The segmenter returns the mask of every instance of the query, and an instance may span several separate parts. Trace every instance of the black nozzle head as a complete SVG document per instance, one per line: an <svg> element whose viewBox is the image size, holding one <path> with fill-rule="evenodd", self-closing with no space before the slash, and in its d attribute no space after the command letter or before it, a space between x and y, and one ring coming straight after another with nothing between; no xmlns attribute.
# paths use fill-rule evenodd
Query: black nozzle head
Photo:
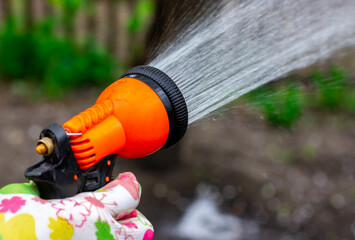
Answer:
<svg viewBox="0 0 355 240"><path fill-rule="evenodd" d="M187 129L188 123L188 112L186 103L184 98L181 92L173 80L166 74L160 70L156 68L149 66L137 66L125 72L120 78L129 77L133 77L144 82L149 86L155 91L162 101L167 111L169 119L169 135L167 140L164 146L166 148L178 142L184 135Z"/></svg>

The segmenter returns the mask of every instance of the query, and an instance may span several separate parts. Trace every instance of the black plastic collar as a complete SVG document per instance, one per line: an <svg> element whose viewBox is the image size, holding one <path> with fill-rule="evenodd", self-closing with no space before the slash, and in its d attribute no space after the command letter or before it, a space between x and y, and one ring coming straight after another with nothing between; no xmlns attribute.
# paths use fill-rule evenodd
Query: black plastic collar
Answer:
<svg viewBox="0 0 355 240"><path fill-rule="evenodd" d="M120 78L128 77L132 77L137 79L145 83L149 86L155 91L162 101L166 109L169 119L169 135L167 141L164 146L166 148L174 144L180 140L184 135L187 129L188 123L188 113L186 103L184 98L178 87L170 77L160 70L156 68L149 66L137 66L125 72Z"/></svg>

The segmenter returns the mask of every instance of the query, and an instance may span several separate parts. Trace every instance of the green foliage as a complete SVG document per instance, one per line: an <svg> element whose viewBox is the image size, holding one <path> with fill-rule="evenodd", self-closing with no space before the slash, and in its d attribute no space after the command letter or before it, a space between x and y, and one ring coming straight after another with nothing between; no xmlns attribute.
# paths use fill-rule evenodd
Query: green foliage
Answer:
<svg viewBox="0 0 355 240"><path fill-rule="evenodd" d="M150 23L150 20L155 10L155 5L154 0L138 0L135 7L133 12L127 22L127 30L130 35L132 35L131 47L130 48L130 53L133 58L138 59L142 55L144 51L144 47L141 42L145 39L141 37L145 35Z"/></svg>
<svg viewBox="0 0 355 240"><path fill-rule="evenodd" d="M32 73L33 69L32 64L33 66L32 58L34 55L33 43L33 38L28 34L17 29L15 19L10 18L7 23L3 29L0 34L0 72L5 76L10 78L14 78L25 77L28 73Z"/></svg>
<svg viewBox="0 0 355 240"><path fill-rule="evenodd" d="M155 5L153 0L139 0L132 15L128 22L128 28L129 32L134 33L143 30L147 28L148 21L155 9Z"/></svg>
<svg viewBox="0 0 355 240"><path fill-rule="evenodd" d="M344 110L350 112L355 113L355 92L350 86L347 75L345 70L339 67L332 67L329 72L323 73L325 72L315 71L310 77L312 81L314 88L311 93L307 93L301 90L298 84L288 84L281 86L279 85L275 87L262 87L252 92L247 96L252 103L259 107L269 122L276 126L291 127L297 120L300 117L303 107L319 107L331 110ZM305 149L305 153L310 155L314 154L312 149Z"/></svg>
<svg viewBox="0 0 355 240"><path fill-rule="evenodd" d="M10 86L17 92L25 91L38 96L44 95L55 98L62 96L67 90L87 85L106 85L114 79L112 75L120 72L121 68L117 61L107 52L94 43L92 33L82 40L80 44L72 38L75 28L75 21L79 11L84 11L89 17L94 18L96 14L96 1L86 0L47 0L55 10L51 16L47 16L39 21L34 21L29 28L25 23L26 12L24 12L24 1L17 1L12 4L16 7L0 29L0 78L13 81ZM127 20L126 33L134 35L130 44L130 56L139 58L143 51L143 38L149 26L149 19L153 16L155 5L153 0L138 0L133 12Z"/></svg>
<svg viewBox="0 0 355 240"><path fill-rule="evenodd" d="M64 9L69 9L67 10L75 11L79 10L82 5L83 5L84 1L85 0L49 0L47 1L53 5L58 6Z"/></svg>
<svg viewBox="0 0 355 240"><path fill-rule="evenodd" d="M109 55L92 50L88 50L78 49L74 46L65 42L62 42L57 45L58 52L52 56L51 62L48 64L48 68L44 77L44 87L45 91L52 96L56 97L60 96L62 92L58 91L58 89L65 90L84 86L90 84L99 85L103 83L107 83L112 80L113 61Z"/></svg>
<svg viewBox="0 0 355 240"><path fill-rule="evenodd" d="M52 18L47 18L41 22L34 25L29 32L20 28L17 19L13 17L8 20L0 32L0 75L8 79L23 79L27 82L26 86L30 86L31 82L44 92L48 96L54 98L60 97L69 89L90 85L105 85L112 81L114 73L120 70L118 64L109 53L97 47L93 42L88 39L85 44L80 45L74 41L68 38L61 38L55 35L54 32L58 19ZM81 1L76 1L76 4L70 5L68 0L68 6L76 11ZM54 1L56 4L63 3L63 1ZM22 82L17 80L15 82Z"/></svg>
<svg viewBox="0 0 355 240"><path fill-rule="evenodd" d="M75 22L76 16L79 10L84 4L84 0L49 0L49 1L52 5L56 6L64 13L62 18L61 21L63 22L66 32L67 37L71 37L73 33L74 29Z"/></svg>
<svg viewBox="0 0 355 240"><path fill-rule="evenodd" d="M316 72L312 75L312 79L316 87L316 100L319 105L333 110L338 109L343 105L344 101L344 97L346 96L347 76L345 71L341 68L333 67L327 75L320 72Z"/></svg>
<svg viewBox="0 0 355 240"><path fill-rule="evenodd" d="M300 117L302 108L301 93L299 85L295 84L289 84L286 86L276 90L269 87L263 87L252 92L248 97L259 107L266 117L267 120L274 125L290 128Z"/></svg>
<svg viewBox="0 0 355 240"><path fill-rule="evenodd" d="M346 100L344 104L345 109L351 113L355 113L355 90L353 89L348 89L347 93L346 94Z"/></svg>

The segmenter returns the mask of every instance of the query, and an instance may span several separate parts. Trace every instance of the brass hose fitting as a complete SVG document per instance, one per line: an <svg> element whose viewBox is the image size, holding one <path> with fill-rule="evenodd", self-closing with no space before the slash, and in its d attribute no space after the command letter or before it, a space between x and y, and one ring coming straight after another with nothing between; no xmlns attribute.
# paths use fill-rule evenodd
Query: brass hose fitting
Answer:
<svg viewBox="0 0 355 240"><path fill-rule="evenodd" d="M39 140L38 141L36 145L36 152L41 155L46 156L50 155L53 151L54 149L54 145L52 140L48 137L45 137Z"/></svg>

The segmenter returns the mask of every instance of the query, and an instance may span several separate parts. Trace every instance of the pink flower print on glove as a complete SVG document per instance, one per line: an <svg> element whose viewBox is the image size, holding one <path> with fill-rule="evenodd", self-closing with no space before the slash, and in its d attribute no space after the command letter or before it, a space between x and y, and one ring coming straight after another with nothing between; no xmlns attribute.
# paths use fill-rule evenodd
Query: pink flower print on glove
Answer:
<svg viewBox="0 0 355 240"><path fill-rule="evenodd" d="M11 236L15 234L20 239L57 239L66 240L75 239L96 240L105 239L148 240L152 239L154 234L152 225L141 213L136 210L141 196L141 188L135 176L131 173L122 173L120 177L96 192L88 192L82 193L70 198L50 200L44 200L38 197L28 194L0 194L0 216L3 220L0 223L0 236ZM15 227L20 225L29 231L18 232ZM27 229L26 224L31 224Z"/></svg>
<svg viewBox="0 0 355 240"><path fill-rule="evenodd" d="M1 201L0 208L0 212L5 212L9 211L12 213L16 213L21 207L25 205L26 201L22 199L23 198L16 196L14 196L10 199L5 198Z"/></svg>

